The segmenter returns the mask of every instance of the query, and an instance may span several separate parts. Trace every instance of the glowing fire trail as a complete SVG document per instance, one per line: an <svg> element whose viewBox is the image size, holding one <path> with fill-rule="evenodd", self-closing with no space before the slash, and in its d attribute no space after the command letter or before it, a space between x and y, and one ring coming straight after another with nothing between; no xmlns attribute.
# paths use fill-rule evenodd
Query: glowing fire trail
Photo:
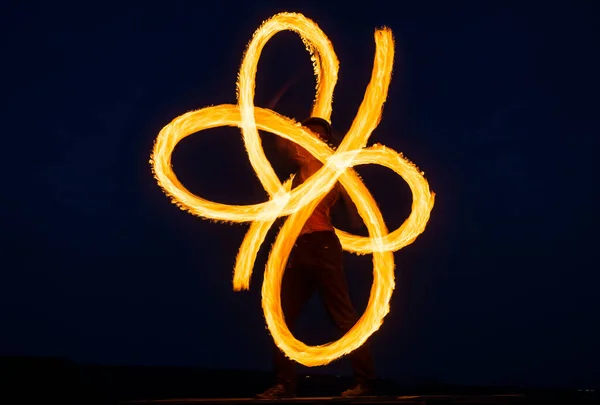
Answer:
<svg viewBox="0 0 600 405"><path fill-rule="evenodd" d="M252 223L238 253L233 278L234 290L248 289L256 255L274 221L280 216L289 216L278 234L268 259L262 291L262 305L267 324L276 344L287 356L307 366L324 365L360 347L380 326L389 310L389 303L394 287L394 252L411 243L424 231L434 204L434 196L421 172L399 153L380 145L365 148L371 134L380 120L392 73L394 50L392 32L386 28L375 30L376 51L371 79L352 125L336 152L294 121L269 110L254 106L254 89L257 66L263 47L273 35L284 30L292 30L300 35L312 57L317 81L317 88L312 114L329 120L331 114L333 93L337 80L339 64L331 43L316 24L302 15L294 13L280 13L265 22L255 33L246 51L239 73L237 105L218 105L183 114L162 129L155 142L151 162L157 182L180 208L203 218L233 222L247 222ZM287 260L302 227L318 203L338 181L348 192L368 230L370 236L362 237L336 229L344 250L358 254L373 254L373 283L367 308L355 326L339 340L321 346L307 346L292 335L285 322L280 299L281 282ZM236 126L241 128L244 142L252 167L270 197L268 202L243 206L222 204L206 200L189 192L178 180L171 167L171 154L178 142L190 134L221 126ZM407 182L413 194L412 212L402 226L389 233L375 201L352 167L364 164L377 164L391 169ZM282 137L300 145L322 162L324 166L300 186L291 191L291 179L282 184L265 156L258 133L259 129Z"/></svg>

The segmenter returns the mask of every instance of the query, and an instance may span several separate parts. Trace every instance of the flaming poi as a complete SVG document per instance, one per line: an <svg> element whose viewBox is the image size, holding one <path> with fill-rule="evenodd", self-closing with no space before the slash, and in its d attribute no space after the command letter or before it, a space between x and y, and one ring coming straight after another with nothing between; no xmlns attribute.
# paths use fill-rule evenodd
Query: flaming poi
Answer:
<svg viewBox="0 0 600 405"><path fill-rule="evenodd" d="M377 29L374 35L376 46L372 75L357 113L349 130L336 150L315 137L294 120L254 105L254 91L257 66L262 49L272 36L284 30L291 30L300 36L311 56L317 83L312 115L329 120L331 115L333 92L337 81L339 64L331 43L315 22L299 13L278 13L263 23L255 33L247 48L240 68L237 86L237 105L217 105L186 113L176 118L161 130L155 142L150 162L156 179L163 190L180 208L202 218L237 223L250 223L249 229L241 245L234 268L233 287L236 291L248 289L257 253L276 218L288 216L278 234L267 261L262 289L262 305L268 328L277 346L290 358L306 366L324 365L357 349L380 327L389 309L389 303L394 287L394 252L411 243L424 231L434 204L434 194L419 169L396 151L381 145L366 147L369 137L380 121L392 73L394 54L394 42L391 30L387 28ZM295 338L286 325L280 299L281 283L287 260L301 229L318 203L339 181L349 194L368 230L368 238L335 229L345 252L373 255L373 282L366 310L351 330L338 340L323 345L309 346ZM240 127L247 153L255 173L270 197L268 201L252 205L228 205L204 199L191 193L180 183L172 169L171 156L176 144L190 134L221 126ZM389 233L375 200L352 167L367 164L377 164L391 169L407 182L414 196L410 215L398 229ZM291 178L282 184L263 152L258 130L267 131L300 145L323 163L322 168L301 185L291 190Z"/></svg>

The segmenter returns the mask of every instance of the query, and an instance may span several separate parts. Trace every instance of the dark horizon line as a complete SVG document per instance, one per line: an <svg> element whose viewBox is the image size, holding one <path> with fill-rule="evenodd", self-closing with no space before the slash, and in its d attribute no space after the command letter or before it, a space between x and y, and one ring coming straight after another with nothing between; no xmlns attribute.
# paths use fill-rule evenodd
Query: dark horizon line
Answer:
<svg viewBox="0 0 600 405"><path fill-rule="evenodd" d="M92 363L85 363L76 361L67 357L34 355L0 355L0 368L8 366L8 368L18 366L34 367L38 366L53 367L61 366L66 367L97 368L163 370L173 369L186 370L203 373L242 373L267 376L273 372L258 369L205 367L198 365L146 365L124 364ZM414 386L428 386L432 388L446 388L480 390L490 389L501 390L526 390L530 392L545 392L586 391L600 394L600 382L578 386L558 386L552 387L517 385L481 385L450 383L428 377L421 377L407 374L401 377L381 377L377 380L395 384ZM320 372L312 373L298 373L299 378L328 378L351 379L351 375ZM12 362L16 364L5 364Z"/></svg>

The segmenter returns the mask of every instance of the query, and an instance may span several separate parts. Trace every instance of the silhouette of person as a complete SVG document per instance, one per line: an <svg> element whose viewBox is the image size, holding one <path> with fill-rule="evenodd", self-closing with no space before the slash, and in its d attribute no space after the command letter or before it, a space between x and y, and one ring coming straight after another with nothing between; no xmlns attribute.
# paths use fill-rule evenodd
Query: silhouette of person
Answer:
<svg viewBox="0 0 600 405"><path fill-rule="evenodd" d="M346 278L343 269L343 251L330 219L330 212L332 207L340 197L344 201L353 227L360 227L362 222L353 203L345 191L338 183L318 205L303 227L290 256L282 281L281 295L282 307L288 327L292 328L303 308L314 292L317 290L330 318L343 335L352 328L359 318L350 298ZM270 399L294 397L296 390L295 362L288 358L274 343L274 353L275 385L258 395L258 399ZM340 395L347 397L363 395L371 391L375 375L374 365L369 345L366 343L349 355L354 369L355 384ZM322 163L308 153L305 149L282 138L277 137L279 147L285 151L289 158L293 159L299 168L293 181L293 188L298 186L322 167ZM324 141L330 144L334 142L330 124L322 118L311 117L302 122L302 125Z"/></svg>

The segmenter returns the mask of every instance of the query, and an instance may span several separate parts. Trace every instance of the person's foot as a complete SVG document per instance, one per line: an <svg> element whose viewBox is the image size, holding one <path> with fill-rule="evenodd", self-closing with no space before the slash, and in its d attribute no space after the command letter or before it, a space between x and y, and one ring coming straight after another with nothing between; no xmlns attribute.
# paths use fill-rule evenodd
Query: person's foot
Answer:
<svg viewBox="0 0 600 405"><path fill-rule="evenodd" d="M264 392L255 396L258 399L274 399L287 398L291 398L295 397L295 393L293 389L283 384L277 384L272 387L268 389Z"/></svg>
<svg viewBox="0 0 600 405"><path fill-rule="evenodd" d="M371 387L366 384L356 384L356 385L348 389L341 393L341 397L353 397L366 395L371 393Z"/></svg>

